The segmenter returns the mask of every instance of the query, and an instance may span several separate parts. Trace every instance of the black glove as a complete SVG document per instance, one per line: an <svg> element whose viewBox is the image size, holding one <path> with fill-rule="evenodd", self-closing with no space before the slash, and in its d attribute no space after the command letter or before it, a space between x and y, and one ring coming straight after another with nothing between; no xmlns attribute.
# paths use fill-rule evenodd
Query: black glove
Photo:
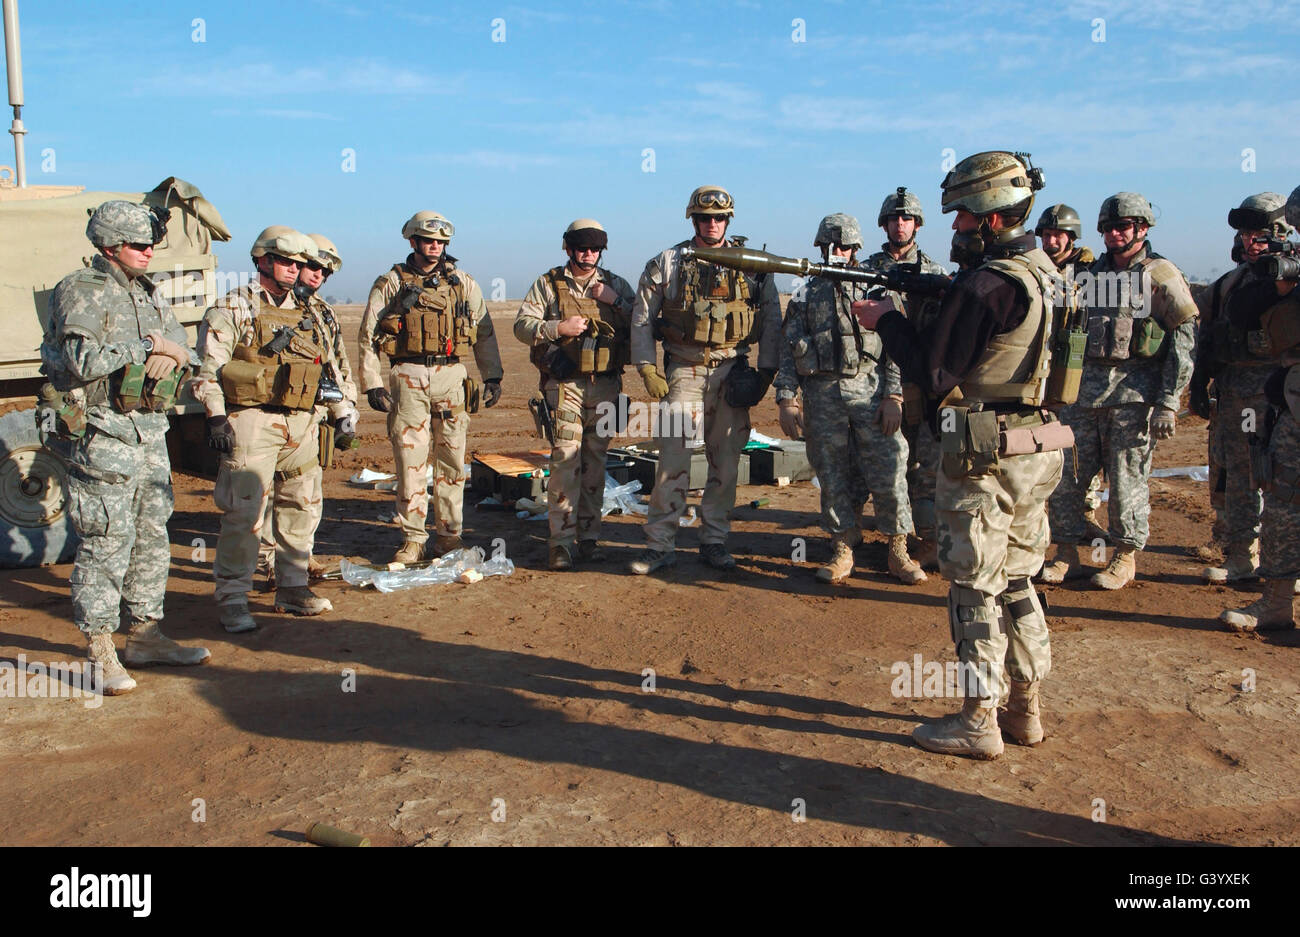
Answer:
<svg viewBox="0 0 1300 937"><path fill-rule="evenodd" d="M208 443L211 448L221 453L228 454L232 453L234 442L234 433L233 428L226 414L207 418L206 422L208 431Z"/></svg>
<svg viewBox="0 0 1300 937"><path fill-rule="evenodd" d="M501 395L501 379L485 380L483 389L484 399L484 406L491 409L498 401Z"/></svg>
<svg viewBox="0 0 1300 937"><path fill-rule="evenodd" d="M393 400L387 389L380 387L366 391L369 406L374 410L387 413L391 411L393 404Z"/></svg>
<svg viewBox="0 0 1300 937"><path fill-rule="evenodd" d="M1194 368L1189 387L1189 408L1191 412L1200 417L1208 420L1211 414L1209 394L1208 390L1209 378L1208 373L1199 368Z"/></svg>

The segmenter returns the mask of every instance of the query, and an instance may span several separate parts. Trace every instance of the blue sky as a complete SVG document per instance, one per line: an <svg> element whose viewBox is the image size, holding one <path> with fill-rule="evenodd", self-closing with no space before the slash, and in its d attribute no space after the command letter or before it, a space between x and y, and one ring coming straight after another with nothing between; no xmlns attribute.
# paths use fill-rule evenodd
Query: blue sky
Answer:
<svg viewBox="0 0 1300 937"><path fill-rule="evenodd" d="M928 212L920 243L935 259L947 260L951 218L938 213L944 159L986 149L1029 150L1048 178L1034 211L1064 200L1085 220L1085 243L1099 247L1093 224L1102 198L1118 190L1140 190L1158 207L1151 243L1194 278L1228 268L1227 211L1248 194L1300 185L1300 96L1293 93L1300 6L1295 1L1239 3L1106 0L1087 3L782 3L572 2L545 5L372 2L172 2L107 4L20 0L29 183L84 184L88 189L145 190L172 173L197 184L224 215L235 239L218 249L223 269L245 269L250 241L265 225L280 223L327 234L339 245L345 265L325 291L361 301L374 277L406 254L400 224L416 210L435 208L458 226L451 250L488 291L499 277L509 298L520 297L537 274L563 259L559 235L573 217L594 216L611 231L607 265L634 283L649 256L690 234L683 207L691 189L706 182L728 186L738 203L733 231L781 253L807 255L819 218L837 210L857 214L876 245L875 211L898 184L917 190ZM345 150L355 151L355 172L344 171ZM56 171L40 172L48 148Z"/></svg>

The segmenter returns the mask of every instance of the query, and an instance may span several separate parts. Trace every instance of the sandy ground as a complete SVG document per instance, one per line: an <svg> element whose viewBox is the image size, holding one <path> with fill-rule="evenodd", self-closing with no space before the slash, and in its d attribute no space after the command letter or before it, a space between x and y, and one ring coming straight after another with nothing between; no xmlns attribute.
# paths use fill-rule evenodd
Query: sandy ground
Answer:
<svg viewBox="0 0 1300 937"><path fill-rule="evenodd" d="M313 819L368 834L376 844L1024 844L1300 844L1297 736L1299 633L1261 638L1224 634L1212 620L1222 608L1251 601L1251 592L1201 585L1185 546L1206 540L1209 512L1203 485L1183 479L1153 482L1153 535L1135 584L1115 595L1073 585L1048 588L1055 665L1044 694L1047 741L984 764L927 754L908 735L917 722L952 710L952 700L893 697L895 661L951 659L941 579L908 589L883 576L884 538L871 533L847 586L823 587L811 575L829 548L816 524L817 492L810 484L740 490L737 503L770 496L767 507L737 509L731 544L741 568L722 576L695 561L698 528L683 530L679 568L651 578L631 577L623 566L641 544L638 517L607 520L608 560L569 575L545 572L545 524L466 506L466 539L483 546L500 536L518 569L512 577L382 595L333 582L319 586L336 611L314 619L275 615L267 595L253 595L261 630L235 637L222 632L212 600L210 563L217 524L208 480L177 474L167 632L213 650L208 667L137 671L138 691L87 710L79 700L0 700L0 842L7 844L293 844ZM359 467L392 468L381 416L365 409L362 446L328 472L318 555L385 561L400 539L387 514L392 496L344 484ZM71 623L67 565L0 574L0 660L77 661L84 647ZM501 404L472 421L471 451L535 449L526 403L536 379L509 327L513 306L493 309L508 374ZM1205 424L1189 416L1155 457L1161 467L1205 463ZM754 412L756 429L779 435L770 397ZM791 562L794 538L807 538L809 563ZM207 556L194 559L194 538L207 541ZM644 692L646 668L655 670L655 692ZM359 311L342 310L351 335ZM645 397L634 374L627 391Z"/></svg>

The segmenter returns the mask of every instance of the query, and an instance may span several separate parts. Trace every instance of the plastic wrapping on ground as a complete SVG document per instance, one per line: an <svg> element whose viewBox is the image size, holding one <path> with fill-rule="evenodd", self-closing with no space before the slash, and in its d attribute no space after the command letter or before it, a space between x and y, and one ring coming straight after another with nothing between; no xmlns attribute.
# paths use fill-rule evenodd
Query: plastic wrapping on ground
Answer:
<svg viewBox="0 0 1300 937"><path fill-rule="evenodd" d="M360 587L372 586L381 592L387 593L420 586L447 584L457 582L470 583L492 576L510 576L516 571L513 562L503 555L488 560L481 547L455 549L427 566L412 569L390 570L375 569L341 560L340 569L343 579L352 585Z"/></svg>

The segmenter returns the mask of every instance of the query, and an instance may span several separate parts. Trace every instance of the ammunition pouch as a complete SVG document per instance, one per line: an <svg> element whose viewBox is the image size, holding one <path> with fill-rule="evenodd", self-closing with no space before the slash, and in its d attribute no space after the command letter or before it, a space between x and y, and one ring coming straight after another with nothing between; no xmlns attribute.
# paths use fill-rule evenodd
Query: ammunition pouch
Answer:
<svg viewBox="0 0 1300 937"><path fill-rule="evenodd" d="M468 376L463 380L464 400L464 411L470 414L478 413L481 398L479 385L473 378Z"/></svg>
<svg viewBox="0 0 1300 937"><path fill-rule="evenodd" d="M379 350L394 357L406 357L436 354L459 358L467 356L477 338L477 328L472 321L460 277L453 272L442 278L435 274L426 279L406 271L400 265L396 270L403 285L379 320Z"/></svg>
<svg viewBox="0 0 1300 937"><path fill-rule="evenodd" d="M40 388L39 403L35 411L35 417L38 430L42 437L51 436L66 441L74 441L83 437L87 431L86 409L79 399L79 395L58 391L52 384L48 383Z"/></svg>
<svg viewBox="0 0 1300 937"><path fill-rule="evenodd" d="M1226 315L1221 315L1211 323L1209 337L1212 359L1217 365L1266 364L1273 356L1273 344L1269 332L1264 326L1262 320L1260 329L1244 330L1233 326ZM1300 342L1300 331L1295 336L1294 342Z"/></svg>
<svg viewBox="0 0 1300 937"><path fill-rule="evenodd" d="M128 364L113 375L111 401L117 412L128 413L135 411L164 412L172 407L190 373L189 367L175 368L166 376L158 380L148 379L143 364Z"/></svg>
<svg viewBox="0 0 1300 937"><path fill-rule="evenodd" d="M953 479L998 474L999 457L1010 457L1065 449L1074 446L1074 432L1048 411L1036 410L1001 415L991 410L972 410L964 407L948 405L939 409L941 465L946 475Z"/></svg>
<svg viewBox="0 0 1300 937"><path fill-rule="evenodd" d="M681 335L684 343L708 347L725 348L748 342L752 339L756 323L755 308L756 298L752 297L746 279L738 272L707 268L694 261L688 261L682 273L682 293L678 299L664 302L659 315L665 325ZM665 337L676 338L670 332Z"/></svg>
<svg viewBox="0 0 1300 937"><path fill-rule="evenodd" d="M1137 318L1129 317L1097 315L1089 318L1086 345L1086 358L1114 362L1132 359L1148 359L1162 357L1167 347L1167 333L1152 316Z"/></svg>
<svg viewBox="0 0 1300 937"><path fill-rule="evenodd" d="M333 463L335 427L327 418L318 425L318 462L322 469L331 468Z"/></svg>
<svg viewBox="0 0 1300 937"><path fill-rule="evenodd" d="M295 410L309 410L314 407L323 372L322 364L303 360L292 360L278 364L236 356L221 369L220 379L227 402L236 406L247 407L268 405Z"/></svg>

